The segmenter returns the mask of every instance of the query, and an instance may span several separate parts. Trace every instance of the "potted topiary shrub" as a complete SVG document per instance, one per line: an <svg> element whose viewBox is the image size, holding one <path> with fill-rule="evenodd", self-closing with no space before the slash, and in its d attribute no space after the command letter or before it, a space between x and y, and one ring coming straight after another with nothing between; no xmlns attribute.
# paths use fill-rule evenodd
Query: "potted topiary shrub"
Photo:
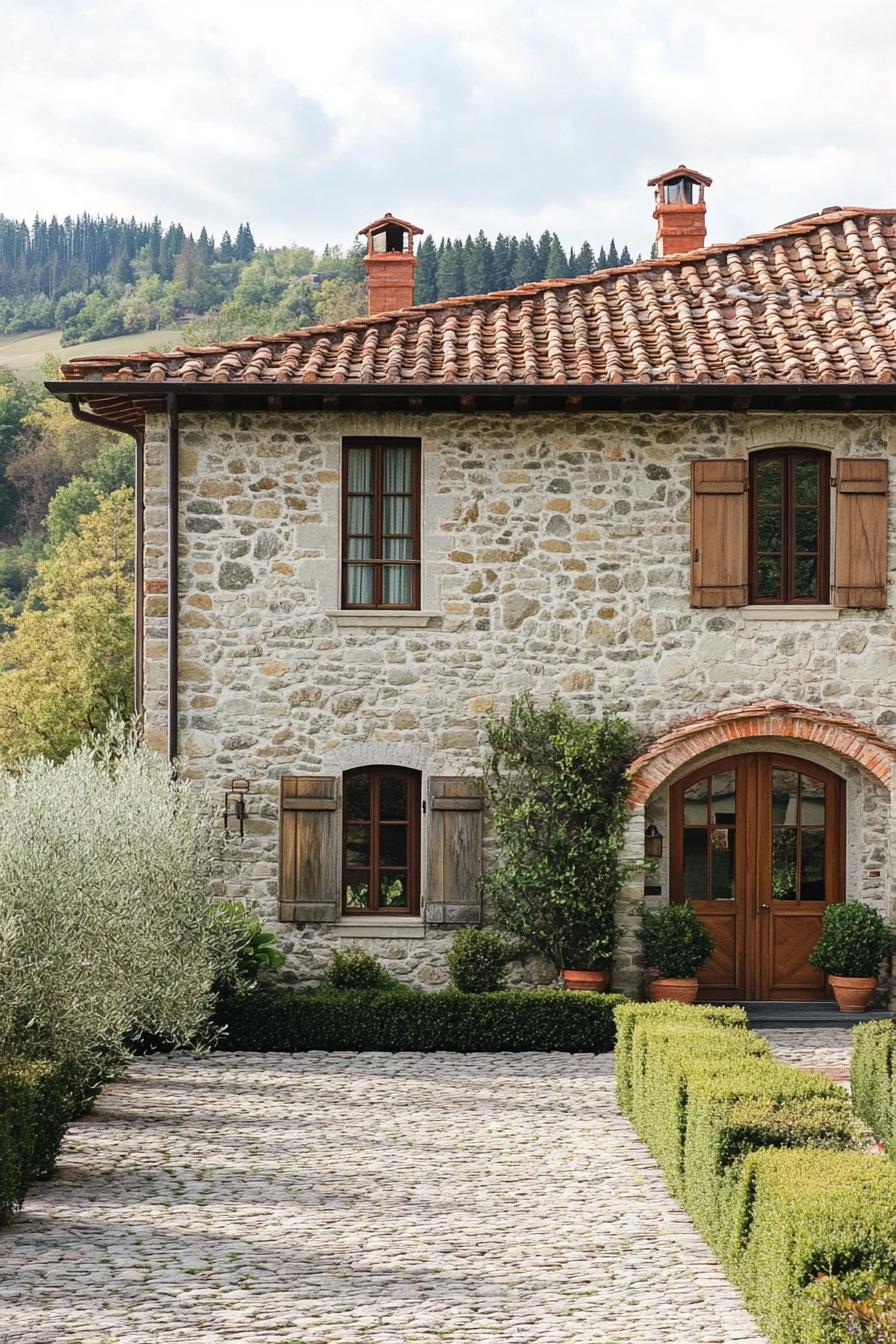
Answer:
<svg viewBox="0 0 896 1344"><path fill-rule="evenodd" d="M893 951L893 934L876 910L859 902L831 904L824 913L821 936L809 959L812 964L826 973L840 1010L847 1013L859 1013L865 1010L877 985L881 962Z"/></svg>
<svg viewBox="0 0 896 1344"><path fill-rule="evenodd" d="M647 965L659 973L647 984L650 1000L674 1000L693 1004L698 994L697 972L713 951L713 941L709 932L698 920L690 904L672 904L654 911L644 911L639 935Z"/></svg>
<svg viewBox="0 0 896 1344"><path fill-rule="evenodd" d="M552 964L568 989L606 990L616 941L615 905L626 872L620 857L627 818L628 766L635 751L632 730L624 720L609 713L594 721L575 719L557 699L541 708L526 694L512 702L506 718L491 715L487 728L492 754L486 776L490 823L502 845L502 862L488 874L483 885L499 926L512 937L520 953L543 957Z"/></svg>

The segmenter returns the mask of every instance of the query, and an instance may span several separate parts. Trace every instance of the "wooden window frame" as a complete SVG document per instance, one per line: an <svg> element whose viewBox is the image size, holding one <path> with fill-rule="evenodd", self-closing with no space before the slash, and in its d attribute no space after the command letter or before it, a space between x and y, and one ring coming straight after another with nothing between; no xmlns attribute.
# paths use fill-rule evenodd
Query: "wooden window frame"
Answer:
<svg viewBox="0 0 896 1344"><path fill-rule="evenodd" d="M421 772L405 767L383 765L358 767L343 774L343 803L341 861L341 886L340 905L343 916L418 916L420 907L421 838L420 829L421 803ZM388 865L385 871L405 871L407 878L408 905L400 907L379 906L379 826L379 783L382 777L398 776L407 782L407 865L403 870ZM345 899L347 875L350 869L347 862L348 828L353 819L349 818L347 804L348 780L359 775L370 776L369 849L368 882L372 904L366 908L348 906ZM354 871L362 871L352 865Z"/></svg>
<svg viewBox="0 0 896 1344"><path fill-rule="evenodd" d="M831 458L829 454L820 450L793 447L764 450L750 454L749 481L749 601L755 605L779 605L800 606L829 605L831 600L830 521ZM780 597L763 597L759 595L758 500L757 475L759 465L770 460L779 460L783 463L782 478L782 589ZM818 545L816 565L816 597L794 597L795 541L795 522L794 481L796 464L804 461L811 461L819 466L819 483L817 513L818 527Z"/></svg>
<svg viewBox="0 0 896 1344"><path fill-rule="evenodd" d="M421 440L401 437L367 437L343 438L342 452L341 505L341 557L340 598L342 610L421 610ZM382 531L384 449L398 447L411 449L411 558L399 561L385 558ZM368 448L374 451L373 474L373 556L362 561L350 560L348 556L349 528L348 456L351 449ZM403 564L411 567L411 601L407 603L386 603L382 601L383 583L383 569L386 564ZM352 603L347 599L349 569L362 563L373 568L373 600L369 603Z"/></svg>

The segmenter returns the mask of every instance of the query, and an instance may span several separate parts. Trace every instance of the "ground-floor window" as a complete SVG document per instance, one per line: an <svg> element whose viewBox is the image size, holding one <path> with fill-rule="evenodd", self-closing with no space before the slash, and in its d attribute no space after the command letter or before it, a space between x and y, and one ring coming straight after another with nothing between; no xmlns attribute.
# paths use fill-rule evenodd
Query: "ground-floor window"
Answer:
<svg viewBox="0 0 896 1344"><path fill-rule="evenodd" d="M420 775L417 771L396 767L365 767L347 772L343 778L343 911L347 914L417 914L419 909L420 835Z"/></svg>

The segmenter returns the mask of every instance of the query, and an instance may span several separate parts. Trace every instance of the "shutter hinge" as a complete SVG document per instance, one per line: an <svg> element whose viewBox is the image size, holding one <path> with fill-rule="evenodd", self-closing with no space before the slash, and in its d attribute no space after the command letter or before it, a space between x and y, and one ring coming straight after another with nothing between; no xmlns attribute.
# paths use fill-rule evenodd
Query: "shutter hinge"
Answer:
<svg viewBox="0 0 896 1344"><path fill-rule="evenodd" d="M693 556L693 560L694 564L699 563L700 557L700 553L699 548L695 548Z"/></svg>
<svg viewBox="0 0 896 1344"><path fill-rule="evenodd" d="M424 798L422 801L422 811L425 816L427 808L426 804L426 800Z"/></svg>

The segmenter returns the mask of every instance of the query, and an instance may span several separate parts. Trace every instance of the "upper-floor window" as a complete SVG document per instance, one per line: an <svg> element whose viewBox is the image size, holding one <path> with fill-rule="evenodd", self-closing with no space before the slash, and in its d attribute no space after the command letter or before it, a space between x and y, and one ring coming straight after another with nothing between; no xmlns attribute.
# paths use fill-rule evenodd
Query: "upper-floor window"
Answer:
<svg viewBox="0 0 896 1344"><path fill-rule="evenodd" d="M391 608L420 609L420 445L418 440L357 438L344 440L342 483L343 514L342 603L343 608Z"/></svg>
<svg viewBox="0 0 896 1344"><path fill-rule="evenodd" d="M829 512L830 464L827 454L807 450L789 449L755 453L750 460L751 525L750 530L750 601L759 604L827 604L830 600L829 549Z"/></svg>
<svg viewBox="0 0 896 1344"><path fill-rule="evenodd" d="M416 914L419 907L420 851L419 847L420 777L418 772L406 768L380 766L357 769L344 774L343 877L343 911L348 914Z"/></svg>

